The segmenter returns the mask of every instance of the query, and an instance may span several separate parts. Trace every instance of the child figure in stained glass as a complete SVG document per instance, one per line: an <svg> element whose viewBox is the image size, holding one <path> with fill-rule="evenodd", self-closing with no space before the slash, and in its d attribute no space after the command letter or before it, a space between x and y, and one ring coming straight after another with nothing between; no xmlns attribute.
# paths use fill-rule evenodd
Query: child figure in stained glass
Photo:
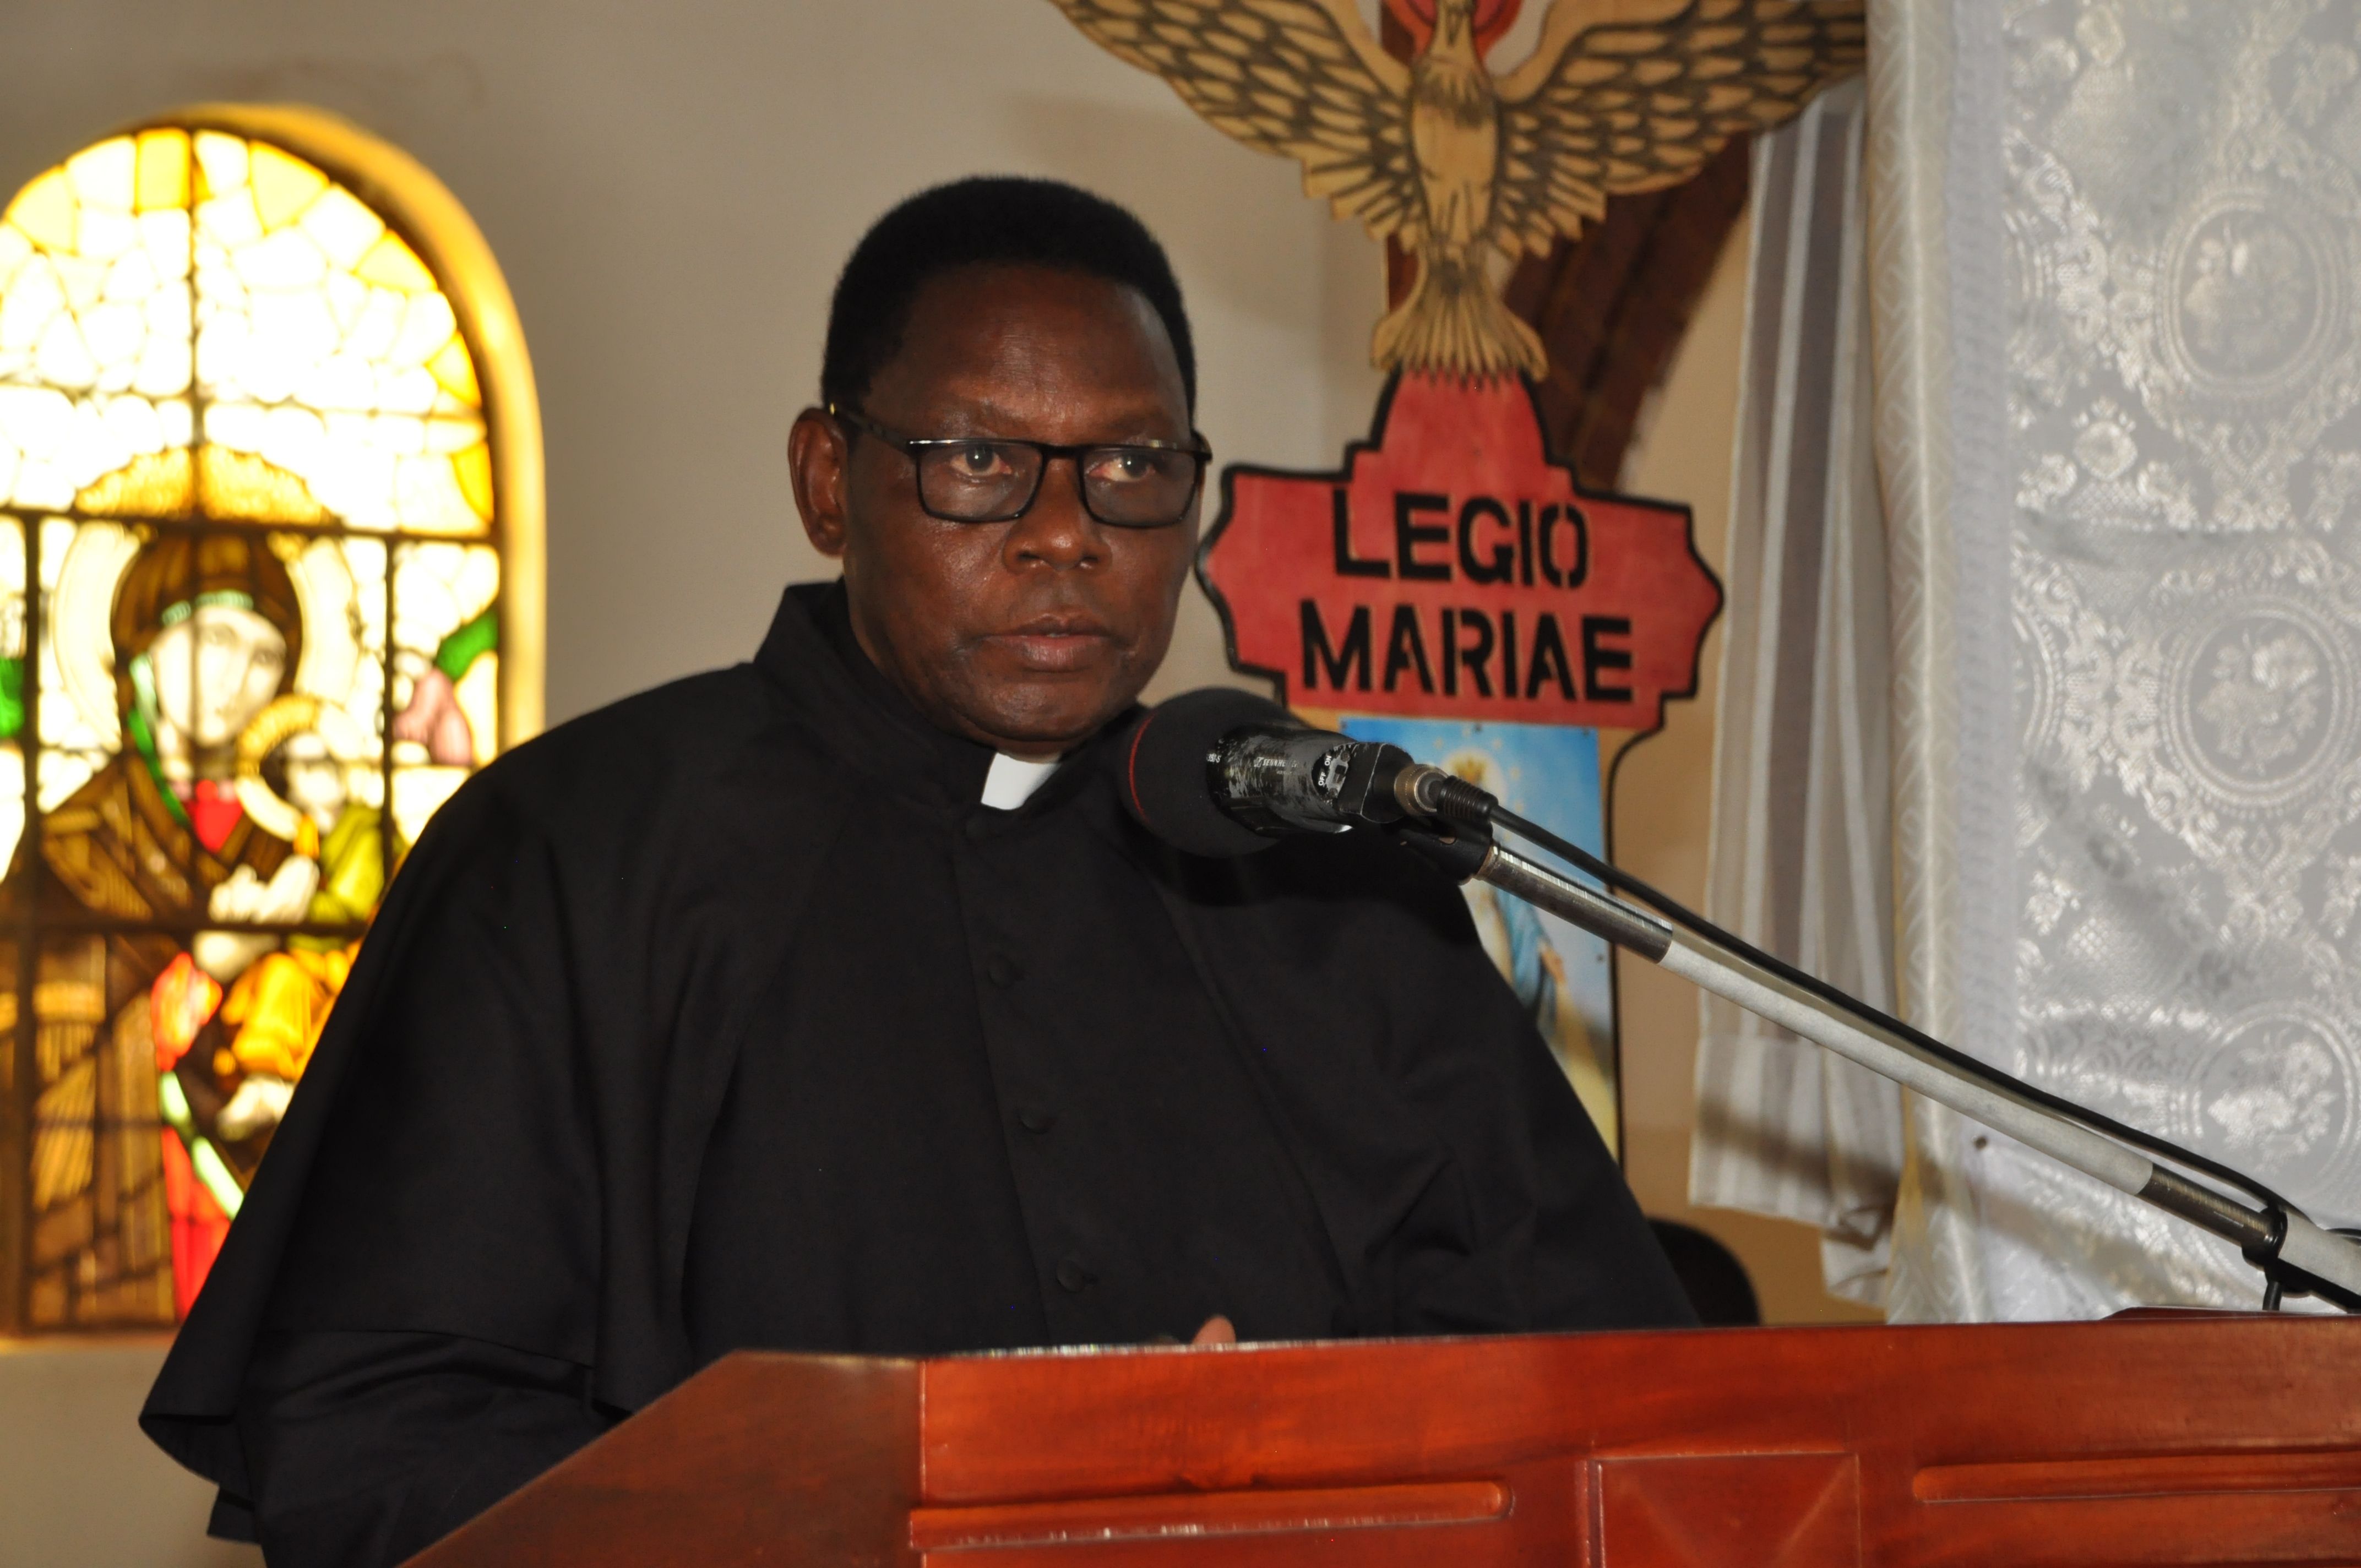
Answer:
<svg viewBox="0 0 2361 1568"><path fill-rule="evenodd" d="M366 741L342 710L311 696L294 695L278 698L250 723L239 741L236 787L242 806L269 831L287 840L319 866L318 884L302 918L313 925L360 924L374 911L387 882L386 852L389 843L379 809L356 797L352 785L353 769L363 761ZM289 939L291 948L323 950L345 945L343 938L298 934ZM406 847L396 833L390 841L397 860Z"/></svg>
<svg viewBox="0 0 2361 1568"><path fill-rule="evenodd" d="M361 740L341 711L308 696L291 695L275 700L248 725L239 742L237 792L250 817L316 866L315 888L302 919L314 926L357 927L374 912L387 882L386 853L390 846L397 861L406 846L388 831L379 809L353 797L350 774ZM215 1121L220 1135L236 1142L274 1126L283 1114L359 948L357 935L298 933L287 937L283 949L263 954L239 974L221 1002L217 1017L236 1033L226 1049L241 1081Z"/></svg>

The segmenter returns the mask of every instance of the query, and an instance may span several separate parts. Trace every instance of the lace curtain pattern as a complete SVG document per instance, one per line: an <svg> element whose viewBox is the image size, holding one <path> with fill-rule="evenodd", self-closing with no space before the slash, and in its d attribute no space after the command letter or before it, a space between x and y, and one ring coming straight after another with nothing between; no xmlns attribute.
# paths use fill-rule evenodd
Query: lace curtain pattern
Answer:
<svg viewBox="0 0 2361 1568"><path fill-rule="evenodd" d="M2054 0L2006 12L2002 268L2011 300L2006 353L2017 776L2015 1067L2042 1082L2261 1175L2327 1223L2361 1216L2361 13L2318 0L2195 7ZM2010 1315L2087 1315L2139 1299L2253 1300L2253 1276L2224 1248L2134 1212L2011 1150L1980 1175L1996 1245L2011 1255Z"/></svg>
<svg viewBox="0 0 2361 1568"><path fill-rule="evenodd" d="M2328 1224L2361 1217L2361 11L2325 0L2191 6L2157 0L1873 0L1863 221L1889 628L1894 997L1913 1021L2037 1082L2262 1176ZM1850 1127L1758 1094L1709 1020L1705 1105L1752 1109L1738 1139L1805 1145L1811 1167L1902 1149L1888 1216L1854 1211L1852 1235L1889 1223L1885 1301L1895 1320L2092 1317L2141 1302L2254 1304L2258 1282L2226 1246L1909 1096ZM1716 911L1744 927L1748 877L1769 886L1775 835L1732 833L1749 758L1728 706L1711 883ZM1766 1182L1723 1179L1760 1152L1699 1147L1697 1195L1833 1224L1839 1209L1780 1201ZM1765 663L1749 685L1734 618L1725 702L1743 705L1789 677ZM1754 607L1782 628L1764 648L1825 647L1826 632L1797 633L1792 587ZM1817 520L1823 570L1850 530L1833 506ZM1734 540L1769 513L1747 509L1744 445ZM1813 700L1811 723L1867 718Z"/></svg>

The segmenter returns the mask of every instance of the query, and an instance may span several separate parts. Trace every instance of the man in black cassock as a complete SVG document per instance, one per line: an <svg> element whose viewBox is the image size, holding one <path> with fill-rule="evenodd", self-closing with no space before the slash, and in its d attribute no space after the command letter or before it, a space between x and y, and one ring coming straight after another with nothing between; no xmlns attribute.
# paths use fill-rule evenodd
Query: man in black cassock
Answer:
<svg viewBox="0 0 2361 1568"><path fill-rule="evenodd" d="M1186 1338L1305 1339L1680 1324L1691 1314L1625 1185L1532 1025L1483 954L1458 892L1403 850L1363 832L1208 861L1159 844L1120 809L1109 758L1168 642L1194 543L1203 474L1189 326L1164 253L1128 213L1052 182L983 179L914 197L864 237L836 288L818 408L796 422L790 456L804 526L843 578L789 589L753 662L649 692L561 727L485 768L439 812L397 879L283 1125L142 1415L155 1441L220 1486L214 1533L260 1541L274 1565L392 1563L423 1547L718 1357L740 1347L905 1354Z"/></svg>

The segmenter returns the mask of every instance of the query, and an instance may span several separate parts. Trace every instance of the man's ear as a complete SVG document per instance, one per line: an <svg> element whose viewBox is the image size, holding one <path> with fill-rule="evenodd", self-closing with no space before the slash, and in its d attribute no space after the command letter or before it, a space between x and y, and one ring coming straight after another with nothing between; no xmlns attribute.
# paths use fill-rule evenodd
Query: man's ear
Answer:
<svg viewBox="0 0 2361 1568"><path fill-rule="evenodd" d="M809 407L798 415L788 438L788 454L795 500L808 539L819 554L831 558L840 558L847 545L846 496L849 484L849 445L844 429L822 409Z"/></svg>

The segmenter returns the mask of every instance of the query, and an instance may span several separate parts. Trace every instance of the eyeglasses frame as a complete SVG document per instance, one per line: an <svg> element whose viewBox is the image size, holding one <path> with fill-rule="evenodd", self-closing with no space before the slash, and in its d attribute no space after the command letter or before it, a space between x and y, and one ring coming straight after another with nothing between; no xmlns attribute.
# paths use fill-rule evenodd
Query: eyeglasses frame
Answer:
<svg viewBox="0 0 2361 1568"><path fill-rule="evenodd" d="M1074 459L1077 470L1077 495L1086 514L1103 526L1136 531L1170 527L1187 519L1190 508L1199 500L1213 451L1200 433L1189 444L1148 440L1058 444L1021 438L992 436L919 438L900 435L865 416L831 402L825 405L827 414L854 433L864 433L905 454L913 463L914 486L922 510L940 521L980 525L1018 521L1036 505L1051 462L1063 458ZM922 450L986 444L1028 446L1041 455L1041 465L1031 491L1015 511L990 518L959 518L938 512L928 504L918 474ZM1159 522L1125 522L1102 517L1092 505L1087 484L1082 477L1080 457L1089 452L1127 450L1175 453L1197 458L1197 469L1189 495L1175 516Z"/></svg>

